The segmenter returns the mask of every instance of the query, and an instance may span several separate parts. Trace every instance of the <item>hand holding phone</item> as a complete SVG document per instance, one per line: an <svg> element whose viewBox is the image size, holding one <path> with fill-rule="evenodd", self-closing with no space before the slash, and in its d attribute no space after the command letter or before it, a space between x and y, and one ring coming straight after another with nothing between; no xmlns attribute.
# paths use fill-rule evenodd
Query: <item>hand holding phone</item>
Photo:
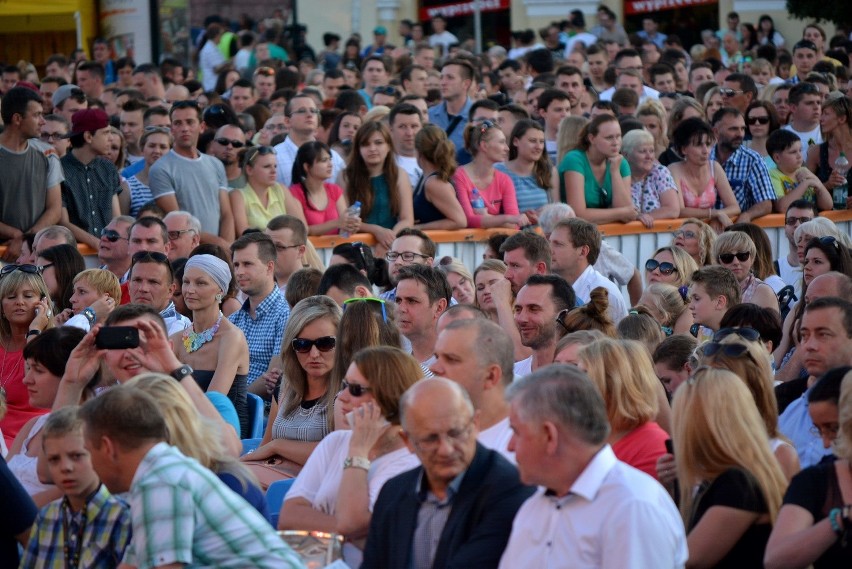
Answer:
<svg viewBox="0 0 852 569"><path fill-rule="evenodd" d="M109 326L100 328L96 337L96 346L100 349L127 349L139 347L140 343L139 332L137 328L124 326Z"/></svg>

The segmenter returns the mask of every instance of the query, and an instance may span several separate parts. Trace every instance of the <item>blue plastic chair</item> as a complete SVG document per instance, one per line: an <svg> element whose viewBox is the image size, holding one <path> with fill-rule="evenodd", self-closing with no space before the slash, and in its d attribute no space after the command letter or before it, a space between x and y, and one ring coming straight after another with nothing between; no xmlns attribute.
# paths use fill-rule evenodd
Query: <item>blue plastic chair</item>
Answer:
<svg viewBox="0 0 852 569"><path fill-rule="evenodd" d="M246 394L249 417L249 432L244 434L248 438L256 438L263 437L264 432L264 402L262 398L254 394L248 393Z"/></svg>
<svg viewBox="0 0 852 569"><path fill-rule="evenodd" d="M266 498L270 520L270 522L274 528L278 528L279 513L285 497L287 493L295 481L295 478L273 482L268 488L266 494Z"/></svg>
<svg viewBox="0 0 852 569"><path fill-rule="evenodd" d="M258 438L242 439L242 455L244 455L251 451L257 449L260 445L262 438Z"/></svg>

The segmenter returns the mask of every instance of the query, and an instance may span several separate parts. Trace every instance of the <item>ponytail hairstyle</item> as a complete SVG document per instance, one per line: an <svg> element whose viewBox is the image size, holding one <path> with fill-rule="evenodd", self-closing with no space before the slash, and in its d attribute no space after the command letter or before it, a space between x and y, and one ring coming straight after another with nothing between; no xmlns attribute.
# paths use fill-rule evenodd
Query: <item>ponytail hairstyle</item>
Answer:
<svg viewBox="0 0 852 569"><path fill-rule="evenodd" d="M540 123L531 119L521 119L515 125L508 140L509 152L509 160L515 160L518 156L518 151L515 140L524 136L528 130L533 129L538 130L544 133L544 130ZM533 175L537 185L545 190L549 190L551 185L551 171L552 165L548 156L547 152L543 150L540 157L533 166Z"/></svg>
<svg viewBox="0 0 852 569"><path fill-rule="evenodd" d="M617 330L608 312L609 305L608 292L604 287L597 287L590 292L590 301L583 306L564 311L557 316L557 320L562 324L563 331L569 333L581 330L597 330L612 338L617 338Z"/></svg>
<svg viewBox="0 0 852 569"><path fill-rule="evenodd" d="M415 136L415 147L419 155L436 167L438 176L443 182L449 182L457 168L455 156L456 149L453 142L449 140L444 130L433 124L425 124Z"/></svg>
<svg viewBox="0 0 852 569"><path fill-rule="evenodd" d="M476 123L468 123L465 128L464 135L464 141L465 149L474 157L478 154L480 145L486 138L491 130L500 130L496 123L489 120L484 120Z"/></svg>
<svg viewBox="0 0 852 569"><path fill-rule="evenodd" d="M302 144L298 150L293 165L291 174L292 184L298 183L302 184L307 177L307 170L316 163L317 160L322 156L322 152L325 152L331 156L331 152L329 146L320 141L313 141ZM306 196L308 189L304 188Z"/></svg>
<svg viewBox="0 0 852 569"><path fill-rule="evenodd" d="M586 124L580 132L577 148L586 152L589 150L591 143L589 137L598 135L602 125L610 122L614 122L618 124L618 120L615 116L607 114L601 114L593 118L590 122Z"/></svg>

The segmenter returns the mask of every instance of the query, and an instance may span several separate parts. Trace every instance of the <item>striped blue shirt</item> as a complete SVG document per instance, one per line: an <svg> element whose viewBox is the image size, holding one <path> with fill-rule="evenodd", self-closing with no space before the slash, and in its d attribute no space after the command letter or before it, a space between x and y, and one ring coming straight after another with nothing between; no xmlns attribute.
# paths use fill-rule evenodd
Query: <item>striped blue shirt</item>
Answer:
<svg viewBox="0 0 852 569"><path fill-rule="evenodd" d="M745 212L758 203L769 200L774 201L776 197L766 164L757 152L742 145L736 149L722 166L727 176L741 211ZM716 153L716 146L711 150L710 161L717 160Z"/></svg>
<svg viewBox="0 0 852 569"><path fill-rule="evenodd" d="M265 372L268 368L271 358L281 352L281 344L290 313L290 308L278 286L273 286L273 291L256 307L254 319L250 313L250 299L246 300L240 310L230 315L229 320L244 332L249 348L250 360L247 384L251 384Z"/></svg>

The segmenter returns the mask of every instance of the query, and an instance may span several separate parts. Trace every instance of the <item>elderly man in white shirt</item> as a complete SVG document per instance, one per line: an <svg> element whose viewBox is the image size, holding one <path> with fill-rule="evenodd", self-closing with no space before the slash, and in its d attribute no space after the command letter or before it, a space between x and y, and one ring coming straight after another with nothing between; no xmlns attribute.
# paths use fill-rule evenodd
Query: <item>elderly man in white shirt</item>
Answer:
<svg viewBox="0 0 852 569"><path fill-rule="evenodd" d="M609 313L615 324L627 315L627 304L619 287L596 270L593 266L601 252L602 236L595 225L579 218L568 218L558 222L551 233L549 239L551 247L551 271L567 280L574 290L577 297L585 303L589 302L592 290L599 287L605 288L609 294Z"/></svg>
<svg viewBox="0 0 852 569"><path fill-rule="evenodd" d="M683 567L688 557L685 529L681 517L670 496L654 478L619 461L606 441L610 431L603 399L591 380L576 366L552 365L510 385L507 395L510 405L510 421L514 434L509 447L515 452L522 483L540 486L539 490L523 504L514 519L511 536L501 559L499 568L540 567L663 569Z"/></svg>

